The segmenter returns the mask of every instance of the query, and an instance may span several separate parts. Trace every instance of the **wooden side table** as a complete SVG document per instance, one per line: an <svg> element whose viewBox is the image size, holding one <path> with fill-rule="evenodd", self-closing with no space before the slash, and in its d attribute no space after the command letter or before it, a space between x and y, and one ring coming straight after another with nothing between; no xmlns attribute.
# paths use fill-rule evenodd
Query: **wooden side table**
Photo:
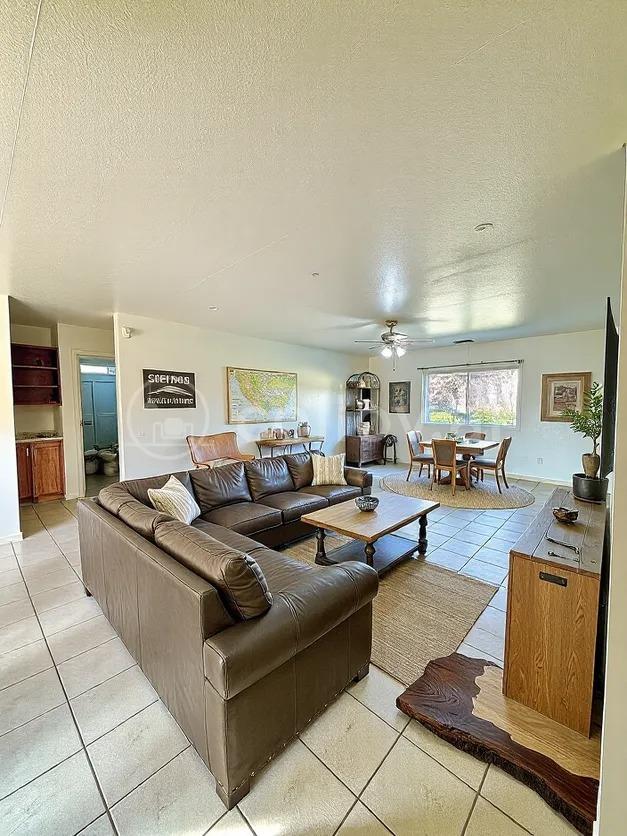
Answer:
<svg viewBox="0 0 627 836"><path fill-rule="evenodd" d="M281 449L283 454L288 451L293 452L294 447L302 446L304 451L315 452L320 455L324 456L322 449L325 440L325 436L310 436L306 437L297 437L281 439L257 439L256 442L260 458L262 458L264 449L270 449L270 457L274 457L274 450ZM312 450L312 443L316 443L320 445L317 450Z"/></svg>

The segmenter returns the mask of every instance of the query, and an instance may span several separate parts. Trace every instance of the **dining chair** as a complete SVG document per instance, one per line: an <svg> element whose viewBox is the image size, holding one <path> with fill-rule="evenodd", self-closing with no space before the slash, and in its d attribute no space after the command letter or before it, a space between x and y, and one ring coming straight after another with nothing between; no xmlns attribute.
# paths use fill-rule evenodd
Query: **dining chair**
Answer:
<svg viewBox="0 0 627 836"><path fill-rule="evenodd" d="M486 433L478 431L471 431L466 433L465 434L465 438L473 440L482 440L482 441L486 439ZM476 477L477 481L479 480L479 475L480 471L478 469ZM471 473L471 479L472 477L472 471Z"/></svg>
<svg viewBox="0 0 627 836"><path fill-rule="evenodd" d="M449 471L451 476L452 495L454 496L456 491L456 483L458 472L461 472L465 485L465 489L468 490L470 477L469 462L464 460L458 460L456 453L457 444L455 440L439 439L432 439L432 449L434 464L430 488L432 491L437 472L438 481L440 481L441 475L441 471Z"/></svg>
<svg viewBox="0 0 627 836"><path fill-rule="evenodd" d="M485 470L490 470L494 472L499 493L502 493L499 477L499 473L503 478L506 488L509 489L505 469L505 464L508 451L512 441L512 437L505 437L500 444L495 459L490 459L483 457L478 457L470 462L471 473L475 470L478 481L479 477L483 482Z"/></svg>
<svg viewBox="0 0 627 836"><path fill-rule="evenodd" d="M418 431L412 430L406 433L408 442L409 454L409 468L406 479L408 482L412 471L414 464L420 464L419 477L421 476L423 468L426 465L428 469L427 477L431 477L431 466L433 463L433 456L429 453L425 452L425 447L421 444L422 438L422 433Z"/></svg>

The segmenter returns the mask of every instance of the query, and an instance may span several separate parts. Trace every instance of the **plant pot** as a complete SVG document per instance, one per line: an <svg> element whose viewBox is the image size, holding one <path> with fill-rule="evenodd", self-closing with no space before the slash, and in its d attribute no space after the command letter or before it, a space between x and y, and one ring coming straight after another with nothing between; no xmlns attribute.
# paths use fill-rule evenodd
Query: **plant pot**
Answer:
<svg viewBox="0 0 627 836"><path fill-rule="evenodd" d="M595 503L601 503L605 502L607 492L608 482L607 478L588 478L585 473L575 473L573 476L573 494L575 498L584 501Z"/></svg>
<svg viewBox="0 0 627 836"><path fill-rule="evenodd" d="M584 472L586 477L594 479L597 475L600 465L600 455L593 453L587 453L582 455L582 463Z"/></svg>

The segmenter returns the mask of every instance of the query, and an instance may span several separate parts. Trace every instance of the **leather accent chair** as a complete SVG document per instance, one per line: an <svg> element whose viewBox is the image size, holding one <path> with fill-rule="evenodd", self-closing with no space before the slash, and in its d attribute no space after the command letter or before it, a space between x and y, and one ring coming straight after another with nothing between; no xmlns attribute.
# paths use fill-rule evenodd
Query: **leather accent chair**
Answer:
<svg viewBox="0 0 627 836"><path fill-rule="evenodd" d="M456 449L457 445L455 440L443 439L432 439L432 448L434 463L433 474L430 488L433 489L433 485L437 475L438 481L440 481L442 471L449 471L451 479L452 494L454 497L456 490L457 473L461 473L465 483L465 489L469 490L469 478L470 480L469 462L457 459Z"/></svg>
<svg viewBox="0 0 627 836"><path fill-rule="evenodd" d="M409 456L410 462L406 480L409 481L414 465L420 464L419 475L420 478L424 466L427 466L428 476L431 477L431 466L433 463L433 456L425 451L425 447L421 444L422 438L422 433L416 430L412 430L407 433Z"/></svg>
<svg viewBox="0 0 627 836"><path fill-rule="evenodd" d="M507 489L509 489L505 469L506 457L512 441L512 437L506 437L500 443L495 460L484 457L478 457L470 462L470 466L471 472L475 474L477 479L484 480L484 474L485 470L490 470L494 472L495 478L499 493L502 493L499 477L501 475Z"/></svg>
<svg viewBox="0 0 627 836"><path fill-rule="evenodd" d="M249 792L251 776L273 757L352 682L368 674L372 634L372 601L378 590L377 572L364 563L347 561L341 565L322 567L297 560L261 544L264 538L283 543L313 530L293 514L370 492L372 474L346 467L347 486L319 486L321 493L311 485L312 468L308 453L262 460L249 473L242 462L175 475L194 493L203 513L188 527L150 508L147 489L164 485L171 474L104 487L97 500L81 500L78 505L81 563L84 584L216 779L216 792L229 809ZM264 613L251 616L250 579L236 588L212 581L219 566L202 564L206 554L224 564L242 559L255 574L270 605ZM231 599L246 593L244 610ZM246 520L255 533L246 537L241 522ZM234 522L238 531L224 526Z"/></svg>
<svg viewBox="0 0 627 836"><path fill-rule="evenodd" d="M251 454L242 454L239 450L236 432L231 431L211 435L199 436L186 436L192 461L196 468L208 467L217 462L236 461L250 461L256 457Z"/></svg>

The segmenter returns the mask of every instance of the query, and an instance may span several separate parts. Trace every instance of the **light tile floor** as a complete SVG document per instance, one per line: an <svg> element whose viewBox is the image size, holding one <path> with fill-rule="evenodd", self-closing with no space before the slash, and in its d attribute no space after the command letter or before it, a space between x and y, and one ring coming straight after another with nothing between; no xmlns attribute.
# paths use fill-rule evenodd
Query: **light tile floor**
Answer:
<svg viewBox="0 0 627 836"><path fill-rule="evenodd" d="M374 667L363 681L355 684L256 777L249 795L228 814L214 792L215 782L93 600L82 596L79 549L74 501L22 508L24 542L0 547L0 833L105 836L113 834L244 836L278 836L282 834L427 834L431 836L505 836L529 833L556 836L575 832L530 789L440 740L397 710L393 702L404 686ZM467 653L502 659L507 549L549 494L552 486L530 483L537 505L519 511L478 514L441 508L431 517L428 561L499 584L494 598L460 647ZM374 468L377 477L403 468ZM415 526L404 533L415 536Z"/></svg>

